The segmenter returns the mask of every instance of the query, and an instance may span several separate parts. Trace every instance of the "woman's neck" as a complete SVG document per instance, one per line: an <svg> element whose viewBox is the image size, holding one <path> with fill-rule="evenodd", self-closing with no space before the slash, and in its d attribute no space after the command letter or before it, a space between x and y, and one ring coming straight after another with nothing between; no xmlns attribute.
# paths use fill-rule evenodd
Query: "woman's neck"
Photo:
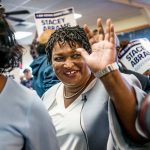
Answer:
<svg viewBox="0 0 150 150"><path fill-rule="evenodd" d="M0 92L2 92L2 91L5 86L7 79L4 75L0 74Z"/></svg>
<svg viewBox="0 0 150 150"><path fill-rule="evenodd" d="M85 84L81 84L83 85L77 87L73 86L74 87L68 86L64 86L64 98L66 99L70 99L74 97L78 97L90 83L95 77L92 75L88 78L87 79L84 83Z"/></svg>

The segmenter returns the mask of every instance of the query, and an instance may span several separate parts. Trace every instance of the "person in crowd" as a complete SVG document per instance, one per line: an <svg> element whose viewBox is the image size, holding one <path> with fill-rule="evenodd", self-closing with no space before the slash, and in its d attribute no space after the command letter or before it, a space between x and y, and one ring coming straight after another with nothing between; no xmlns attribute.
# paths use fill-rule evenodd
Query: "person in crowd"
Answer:
<svg viewBox="0 0 150 150"><path fill-rule="evenodd" d="M37 95L33 91L26 88L12 79L7 77L3 74L10 71L14 68L18 66L22 57L23 51L23 47L19 45L15 39L15 35L7 22L3 13L4 9L0 4L0 104L0 149L3 150L58 150L59 148L58 143L56 138L55 129L47 112L41 101Z"/></svg>
<svg viewBox="0 0 150 150"><path fill-rule="evenodd" d="M24 76L23 81L22 79L20 83L30 89L32 89L32 79L33 81L32 75L30 69L26 68L25 70L24 68L23 74L24 72Z"/></svg>
<svg viewBox="0 0 150 150"><path fill-rule="evenodd" d="M38 37L37 32L36 32L33 40L30 46L29 45L30 49L30 54L34 60L36 57L37 59L38 55L36 49L36 48L38 44L37 37Z"/></svg>
<svg viewBox="0 0 150 150"><path fill-rule="evenodd" d="M33 60L38 57L37 54L36 49L36 45L33 45L36 43L33 42L30 46L30 55L32 56Z"/></svg>
<svg viewBox="0 0 150 150"><path fill-rule="evenodd" d="M40 97L42 96L45 91L55 84L59 82L59 81L56 76L54 72L53 71L52 67L48 64L46 53L45 51L46 43L50 35L53 31L51 30L47 30L42 34L38 40L38 44L39 43L36 49L38 56L38 57L34 59L30 66L32 68L33 82L33 88L37 93ZM45 35L46 33L46 37Z"/></svg>
<svg viewBox="0 0 150 150"><path fill-rule="evenodd" d="M84 25L84 29L78 26L72 27L63 27L54 32L49 39L46 48L47 56L58 78L61 82L55 85L44 93L42 98L45 106L49 112L56 130L59 145L61 150L73 150L77 149L86 150L92 150L133 149L138 147L139 149L144 147L147 140L137 132L135 125L135 121L137 117L136 109L146 94L145 92L140 89L140 83L134 75L121 74L118 66L116 62L115 36L113 24L110 19L107 19L106 24L106 29L105 33L100 31L104 29L102 27L102 23L101 19L97 19L97 27L99 35L98 41L93 39L93 35L87 32L88 25ZM92 45L88 42L91 41Z"/></svg>

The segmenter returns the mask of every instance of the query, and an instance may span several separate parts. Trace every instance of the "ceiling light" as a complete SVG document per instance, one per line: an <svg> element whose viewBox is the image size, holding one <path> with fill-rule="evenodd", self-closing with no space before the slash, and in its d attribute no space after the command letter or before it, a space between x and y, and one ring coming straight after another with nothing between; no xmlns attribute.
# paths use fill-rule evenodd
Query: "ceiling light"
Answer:
<svg viewBox="0 0 150 150"><path fill-rule="evenodd" d="M75 13L74 16L75 19L78 19L82 17L82 15L80 14Z"/></svg>
<svg viewBox="0 0 150 150"><path fill-rule="evenodd" d="M18 40L25 38L33 34L31 33L33 32L27 32L17 31L19 32L15 32L15 38Z"/></svg>

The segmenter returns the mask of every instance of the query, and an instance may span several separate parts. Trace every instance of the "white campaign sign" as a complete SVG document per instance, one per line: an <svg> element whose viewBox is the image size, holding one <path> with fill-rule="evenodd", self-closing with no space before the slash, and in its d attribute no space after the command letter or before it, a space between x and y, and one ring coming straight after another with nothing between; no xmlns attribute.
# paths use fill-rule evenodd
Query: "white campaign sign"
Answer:
<svg viewBox="0 0 150 150"><path fill-rule="evenodd" d="M126 68L142 74L147 70L150 69L150 43L148 39L144 38L142 39L138 39L130 41L130 42L125 49L122 49L119 56L120 61L126 66Z"/></svg>
<svg viewBox="0 0 150 150"><path fill-rule="evenodd" d="M77 25L76 21L74 17L74 10L71 6L71 8L68 8L61 10L53 12L43 13L36 13L35 16L35 21L37 29L38 35L39 36L41 35L43 31L48 30L46 29L56 30L64 26L75 26Z"/></svg>

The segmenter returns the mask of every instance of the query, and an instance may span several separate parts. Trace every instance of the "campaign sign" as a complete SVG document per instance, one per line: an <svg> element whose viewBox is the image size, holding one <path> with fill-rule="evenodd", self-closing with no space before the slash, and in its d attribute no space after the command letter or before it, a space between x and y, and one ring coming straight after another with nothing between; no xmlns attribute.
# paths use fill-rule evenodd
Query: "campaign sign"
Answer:
<svg viewBox="0 0 150 150"><path fill-rule="evenodd" d="M35 21L37 29L38 35L39 36L41 35L43 31L48 30L46 29L56 30L62 27L67 26L75 26L77 25L76 21L74 17L74 10L71 6L71 8L68 8L61 10L53 12L43 13L35 13Z"/></svg>
<svg viewBox="0 0 150 150"><path fill-rule="evenodd" d="M119 57L120 61L126 66L126 68L142 74L147 70L150 69L150 43L148 39L144 38L142 39L137 39L130 41L130 43L123 49L121 51L118 57Z"/></svg>

